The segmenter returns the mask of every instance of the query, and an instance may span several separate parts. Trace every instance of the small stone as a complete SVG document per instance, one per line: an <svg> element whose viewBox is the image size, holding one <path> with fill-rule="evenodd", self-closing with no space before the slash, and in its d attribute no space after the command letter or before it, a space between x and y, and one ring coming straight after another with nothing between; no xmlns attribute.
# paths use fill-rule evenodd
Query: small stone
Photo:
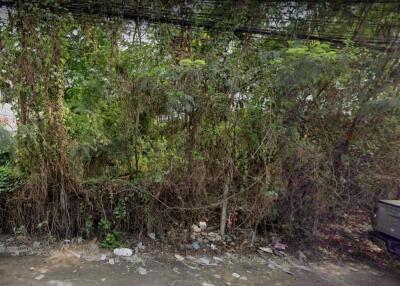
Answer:
<svg viewBox="0 0 400 286"><path fill-rule="evenodd" d="M212 250L217 250L217 247L213 244L211 244L210 247Z"/></svg>
<svg viewBox="0 0 400 286"><path fill-rule="evenodd" d="M177 261L183 261L185 258L182 256L178 254L175 254L175 259L176 257Z"/></svg>
<svg viewBox="0 0 400 286"><path fill-rule="evenodd" d="M217 274L212 275L215 277L213 278L220 279L221 279L221 275Z"/></svg>
<svg viewBox="0 0 400 286"><path fill-rule="evenodd" d="M148 234L149 238L153 239L151 240L156 240L156 236L154 232Z"/></svg>
<svg viewBox="0 0 400 286"><path fill-rule="evenodd" d="M34 241L33 244L33 248L39 248L41 243L37 241Z"/></svg>
<svg viewBox="0 0 400 286"><path fill-rule="evenodd" d="M122 256L127 257L131 256L133 253L132 249L126 248L116 248L116 250L115 248L113 252L114 254L114 255L118 256Z"/></svg>
<svg viewBox="0 0 400 286"><path fill-rule="evenodd" d="M108 261L108 262L110 265L114 265L115 263L114 259L112 258L111 257Z"/></svg>
<svg viewBox="0 0 400 286"><path fill-rule="evenodd" d="M217 262L221 263L224 262L224 258L215 256L212 258Z"/></svg>
<svg viewBox="0 0 400 286"><path fill-rule="evenodd" d="M247 281L248 280L246 276L241 276L240 279L241 280Z"/></svg>
<svg viewBox="0 0 400 286"><path fill-rule="evenodd" d="M101 261L105 261L107 257L107 255L106 254L102 254L100 258Z"/></svg>
<svg viewBox="0 0 400 286"><path fill-rule="evenodd" d="M220 234L212 232L209 232L208 235L209 242L210 241L212 242L217 241L217 242L222 240L222 236Z"/></svg>
<svg viewBox="0 0 400 286"><path fill-rule="evenodd" d="M137 270L137 272L141 275L146 275L147 274L147 270L146 269L142 267L138 267Z"/></svg>
<svg viewBox="0 0 400 286"><path fill-rule="evenodd" d="M242 276L240 274L236 273L232 273L232 276L236 278L240 278Z"/></svg>
<svg viewBox="0 0 400 286"><path fill-rule="evenodd" d="M34 267L30 267L29 269L30 271L34 271L35 268Z"/></svg>
<svg viewBox="0 0 400 286"><path fill-rule="evenodd" d="M44 278L46 276L42 274L40 275L35 277L36 280L40 280Z"/></svg>
<svg viewBox="0 0 400 286"><path fill-rule="evenodd" d="M191 226L191 230L196 233L200 233L201 232L201 228L194 224Z"/></svg>
<svg viewBox="0 0 400 286"><path fill-rule="evenodd" d="M205 286L214 286L216 285L206 282L204 282L200 285Z"/></svg>
<svg viewBox="0 0 400 286"><path fill-rule="evenodd" d="M137 247L139 250L144 250L145 248L144 244L142 242L138 242Z"/></svg>
<svg viewBox="0 0 400 286"><path fill-rule="evenodd" d="M206 266L210 265L210 259L209 259L206 257L202 257L198 259L197 258L196 263L197 263L201 265L205 265Z"/></svg>
<svg viewBox="0 0 400 286"><path fill-rule="evenodd" d="M200 221L199 224L200 229L204 231L207 227L207 223L204 221Z"/></svg>
<svg viewBox="0 0 400 286"><path fill-rule="evenodd" d="M273 250L269 247L260 247L258 248L264 252L271 254L273 254Z"/></svg>
<svg viewBox="0 0 400 286"><path fill-rule="evenodd" d="M101 281L104 282L106 281L106 278L101 278Z"/></svg>

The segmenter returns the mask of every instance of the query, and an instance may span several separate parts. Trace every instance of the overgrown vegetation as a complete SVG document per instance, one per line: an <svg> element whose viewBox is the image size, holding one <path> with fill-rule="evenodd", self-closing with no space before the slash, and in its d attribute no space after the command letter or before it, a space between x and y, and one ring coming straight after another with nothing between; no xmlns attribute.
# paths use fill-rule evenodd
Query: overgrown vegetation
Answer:
<svg viewBox="0 0 400 286"><path fill-rule="evenodd" d="M363 13L363 21L351 22L337 11L334 4L322 4L303 17L317 21L323 11L331 11L341 22L324 24L325 33L340 31L340 23L357 30L357 35L342 42L274 37L255 37L235 30L239 25L260 26L285 16L280 9L266 11L261 4L227 8L226 3L205 8L236 15L233 21L224 20L211 27L174 26L167 24L154 24L138 19L126 22L119 17L107 18L75 15L55 6L19 4L1 27L0 60L2 100L14 104L19 130L0 147L0 194L1 230L6 231L24 226L29 233L63 235L103 236L103 247L122 246L122 232L137 231L155 232L164 239L172 228L186 226L199 219L205 219L224 228L227 216L236 214L236 228L274 230L293 236L316 234L320 226L355 206L370 208L378 197L395 198L400 181L399 55L398 24L400 20L397 4L369 4L368 13L364 14L361 4L353 4L354 13ZM179 9L183 13L189 13L185 4L179 2L167 4L167 9ZM383 50L381 45L362 45L363 40L373 38L387 43ZM376 11L387 11L380 18L376 20ZM365 24L376 21L376 30ZM293 19L286 28L297 25ZM299 4L298 11L306 8Z"/></svg>

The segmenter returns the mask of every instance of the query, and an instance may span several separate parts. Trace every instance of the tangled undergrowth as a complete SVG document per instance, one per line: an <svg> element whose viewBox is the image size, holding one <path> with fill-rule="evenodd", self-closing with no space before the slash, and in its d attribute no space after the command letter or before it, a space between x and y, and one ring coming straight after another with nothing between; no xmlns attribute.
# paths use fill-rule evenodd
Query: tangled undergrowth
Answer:
<svg viewBox="0 0 400 286"><path fill-rule="evenodd" d="M79 235L86 237L101 236L105 247L120 245L124 232L154 233L167 239L169 230L189 227L195 221L204 220L224 234L242 230L281 233L291 238L310 237L318 234L326 223L333 222L355 206L371 209L378 198L395 198L399 196L400 163L399 42L397 4L373 4L365 8L363 3L317 4L317 8L300 3L279 3L281 9L272 9L267 4L228 6L222 2L211 7L224 16L218 25L195 27L152 24L139 18L127 23L120 17L100 17L76 15L61 8L20 2L0 26L0 78L1 100L12 105L18 123L12 134L0 137L0 228L4 233L24 229L27 233L60 237ZM311 24L319 19L319 11L325 11L327 19L337 19L325 27L348 35L354 27L358 35L344 40L290 39L283 37L251 37L248 32L238 32L237 25L272 25L264 16L285 17L281 12L288 8L306 11ZM198 11L184 3L166 5L166 10L178 9L189 18ZM284 28L320 32L320 28L304 27L291 19ZM385 21L376 22L376 29L365 28L382 9ZM363 17L352 17L344 12L350 7ZM382 43L371 46L371 40L382 39Z"/></svg>

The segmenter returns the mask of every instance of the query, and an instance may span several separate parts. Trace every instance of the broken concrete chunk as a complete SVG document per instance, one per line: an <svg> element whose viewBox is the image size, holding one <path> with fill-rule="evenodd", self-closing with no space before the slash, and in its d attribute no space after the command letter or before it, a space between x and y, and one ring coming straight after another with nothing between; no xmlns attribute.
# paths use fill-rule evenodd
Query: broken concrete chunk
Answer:
<svg viewBox="0 0 400 286"><path fill-rule="evenodd" d="M214 256L213 258L216 262L220 263L224 262L224 258L222 257Z"/></svg>
<svg viewBox="0 0 400 286"><path fill-rule="evenodd" d="M138 267L137 270L137 272L141 275L146 275L147 274L147 270L146 269L142 267Z"/></svg>
<svg viewBox="0 0 400 286"><path fill-rule="evenodd" d="M40 275L35 277L36 280L40 280L44 278L46 276L42 274Z"/></svg>
<svg viewBox="0 0 400 286"><path fill-rule="evenodd" d="M118 256L122 256L127 257L131 256L133 253L132 249L126 248L115 248L113 252L114 254L114 255Z"/></svg>
<svg viewBox="0 0 400 286"><path fill-rule="evenodd" d="M236 278L240 278L242 276L240 274L236 273L232 273L232 276Z"/></svg>
<svg viewBox="0 0 400 286"><path fill-rule="evenodd" d="M200 229L204 231L207 227L207 223L204 221L200 221L199 224Z"/></svg>
<svg viewBox="0 0 400 286"><path fill-rule="evenodd" d="M175 254L175 259L176 257L177 261L183 261L185 258L182 256L178 254Z"/></svg>

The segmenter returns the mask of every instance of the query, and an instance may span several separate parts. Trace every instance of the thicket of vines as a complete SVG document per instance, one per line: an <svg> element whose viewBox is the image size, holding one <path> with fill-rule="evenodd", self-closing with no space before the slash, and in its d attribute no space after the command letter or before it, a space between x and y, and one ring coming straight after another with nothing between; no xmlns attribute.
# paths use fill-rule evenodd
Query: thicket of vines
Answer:
<svg viewBox="0 0 400 286"><path fill-rule="evenodd" d="M30 233L51 233L65 236L81 234L89 237L102 232L147 230L161 233L203 219L218 226L232 211L238 214L237 228L276 228L292 236L316 233L320 225L355 207L371 208L376 198L395 198L399 196L400 166L400 124L399 111L400 57L398 33L398 7L380 18L382 23L395 22L397 26L389 31L362 30L362 23L349 23L368 35L387 36L386 50L362 47L349 40L340 45L320 41L252 36L231 31L225 26L210 28L184 27L136 21L127 22L120 18L84 17L36 5L22 4L7 16L6 24L1 26L0 59L2 101L12 103L17 119L18 129L14 135L0 133L0 227L4 232L23 227ZM237 20L253 24L265 16L250 4L247 9L237 9ZM375 19L381 6L370 6L370 13L365 22Z"/></svg>

